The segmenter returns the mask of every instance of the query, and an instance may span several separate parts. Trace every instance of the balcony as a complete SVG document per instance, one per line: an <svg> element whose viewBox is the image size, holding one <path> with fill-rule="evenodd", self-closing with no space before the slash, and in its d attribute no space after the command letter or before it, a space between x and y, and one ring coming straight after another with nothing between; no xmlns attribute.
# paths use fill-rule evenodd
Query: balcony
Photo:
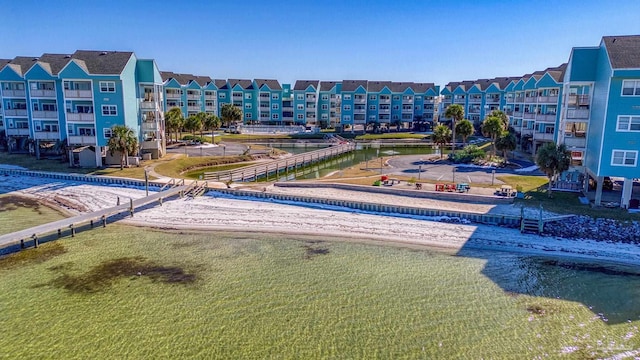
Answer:
<svg viewBox="0 0 640 360"><path fill-rule="evenodd" d="M468 113L473 114L479 114L480 112L480 108L469 108Z"/></svg>
<svg viewBox="0 0 640 360"><path fill-rule="evenodd" d="M26 94L25 90L2 90L2 93L3 97L19 97L23 98L27 95Z"/></svg>
<svg viewBox="0 0 640 360"><path fill-rule="evenodd" d="M366 113L366 109L354 109L353 112L355 114L364 114Z"/></svg>
<svg viewBox="0 0 640 360"><path fill-rule="evenodd" d="M80 122L94 122L95 118L93 113L72 113L66 112L66 117L67 121Z"/></svg>
<svg viewBox="0 0 640 360"><path fill-rule="evenodd" d="M580 148L585 148L586 146L586 139L583 134L583 137L576 137L570 136L572 137L567 137L568 134L566 134L563 142L567 147Z"/></svg>
<svg viewBox="0 0 640 360"><path fill-rule="evenodd" d="M413 108L412 107L406 108L403 107L402 109L402 113L411 113L413 112Z"/></svg>
<svg viewBox="0 0 640 360"><path fill-rule="evenodd" d="M16 129L6 129L6 135L11 136L29 136L29 129L27 128L18 128Z"/></svg>
<svg viewBox="0 0 640 360"><path fill-rule="evenodd" d="M535 133L534 134L534 140L547 141L553 141L554 139L554 134L552 133L543 133L537 132Z"/></svg>
<svg viewBox="0 0 640 360"><path fill-rule="evenodd" d="M356 98L358 97L354 98L354 103L357 104L362 104L366 103L366 98L362 97L364 98Z"/></svg>
<svg viewBox="0 0 640 360"><path fill-rule="evenodd" d="M514 102L516 103L520 103L524 102L524 96L517 96L514 98Z"/></svg>
<svg viewBox="0 0 640 360"><path fill-rule="evenodd" d="M181 94L177 92L167 92L166 95L167 98L170 99L179 99L181 98Z"/></svg>
<svg viewBox="0 0 640 360"><path fill-rule="evenodd" d="M500 102L500 98L498 97L487 97L486 99L486 103L498 103Z"/></svg>
<svg viewBox="0 0 640 360"><path fill-rule="evenodd" d="M66 89L65 88L64 93L65 98L79 98L83 99L92 98L92 91L90 90L70 90Z"/></svg>
<svg viewBox="0 0 640 360"><path fill-rule="evenodd" d="M403 99L402 102L404 104L411 104L413 103L413 99Z"/></svg>
<svg viewBox="0 0 640 360"><path fill-rule="evenodd" d="M158 131L159 129L158 123L154 121L147 121L141 123L141 127L142 131Z"/></svg>
<svg viewBox="0 0 640 360"><path fill-rule="evenodd" d="M215 105L206 105L205 107L205 111L215 111L217 110Z"/></svg>
<svg viewBox="0 0 640 360"><path fill-rule="evenodd" d="M389 104L391 103L391 99L389 98L379 98L379 101L377 101L381 104Z"/></svg>
<svg viewBox="0 0 640 360"><path fill-rule="evenodd" d="M538 99L538 103L551 103L556 104L558 101L558 96L539 96Z"/></svg>
<svg viewBox="0 0 640 360"><path fill-rule="evenodd" d="M390 114L391 110L388 108L380 108L378 112L380 113L378 114Z"/></svg>
<svg viewBox="0 0 640 360"><path fill-rule="evenodd" d="M27 110L25 109L5 109L4 112L5 116L27 116Z"/></svg>
<svg viewBox="0 0 640 360"><path fill-rule="evenodd" d="M537 114L536 120L541 121L551 122L555 122L556 118L556 114L539 114L538 116Z"/></svg>
<svg viewBox="0 0 640 360"><path fill-rule="evenodd" d="M469 99L469 103L481 103L482 101L482 99L480 98L476 98L470 97Z"/></svg>
<svg viewBox="0 0 640 360"><path fill-rule="evenodd" d="M523 115L523 111L521 110L517 111L515 111L513 112L513 116L518 117L522 117Z"/></svg>
<svg viewBox="0 0 640 360"><path fill-rule="evenodd" d="M538 101L538 97L536 96L529 96L524 98L524 103L537 103Z"/></svg>
<svg viewBox="0 0 640 360"><path fill-rule="evenodd" d="M30 90L30 96L33 98L37 97L40 98L55 98L56 94L55 90L32 90L34 89Z"/></svg>
<svg viewBox="0 0 640 360"><path fill-rule="evenodd" d="M198 100L201 98L200 94L188 93L187 95L187 99Z"/></svg>
<svg viewBox="0 0 640 360"><path fill-rule="evenodd" d="M283 112L286 111L293 111L293 107L291 106L283 106L282 108Z"/></svg>
<svg viewBox="0 0 640 360"><path fill-rule="evenodd" d="M589 113L590 113L589 109L568 109L567 112L567 118L572 119L588 119L589 117Z"/></svg>
<svg viewBox="0 0 640 360"><path fill-rule="evenodd" d="M59 140L60 138L59 132L47 131L38 131L34 132L34 138L37 140Z"/></svg>
<svg viewBox="0 0 640 360"><path fill-rule="evenodd" d="M197 105L188 105L187 107L188 111L199 111L201 110L201 106Z"/></svg>
<svg viewBox="0 0 640 360"><path fill-rule="evenodd" d="M143 101L140 103L140 107L141 109L150 110L155 110L156 108L156 103L151 101Z"/></svg>
<svg viewBox="0 0 640 360"><path fill-rule="evenodd" d="M531 112L524 112L524 116L523 114L524 119L535 119L536 115L535 113Z"/></svg>
<svg viewBox="0 0 640 360"><path fill-rule="evenodd" d="M205 99L208 100L216 100L216 95L214 94L205 94Z"/></svg>
<svg viewBox="0 0 640 360"><path fill-rule="evenodd" d="M584 106L588 106L589 104L590 99L589 95L570 95L569 98L569 106L573 105Z"/></svg>
<svg viewBox="0 0 640 360"><path fill-rule="evenodd" d="M269 114L261 114L260 116L260 120L263 121L269 120L270 118Z"/></svg>
<svg viewBox="0 0 640 360"><path fill-rule="evenodd" d="M71 145L96 145L96 137L94 136L80 135L69 135L68 138L68 143Z"/></svg>
<svg viewBox="0 0 640 360"><path fill-rule="evenodd" d="M34 111L36 110L32 111L32 116L33 118L44 119L57 119L58 117L58 112L56 111Z"/></svg>
<svg viewBox="0 0 640 360"><path fill-rule="evenodd" d="M141 142L141 146L143 150L154 150L161 149L162 145L162 144L161 140L151 140L147 141L143 141Z"/></svg>

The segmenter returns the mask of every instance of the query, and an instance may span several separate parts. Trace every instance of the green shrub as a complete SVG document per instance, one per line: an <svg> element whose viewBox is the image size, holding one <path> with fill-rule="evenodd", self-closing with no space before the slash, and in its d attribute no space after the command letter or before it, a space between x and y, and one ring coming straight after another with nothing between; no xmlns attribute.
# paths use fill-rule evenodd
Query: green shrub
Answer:
<svg viewBox="0 0 640 360"><path fill-rule="evenodd" d="M202 143L210 141L210 137L208 138L202 137L195 135L188 134L182 136L182 140L189 141L196 141Z"/></svg>
<svg viewBox="0 0 640 360"><path fill-rule="evenodd" d="M454 153L456 154L449 154L449 159L455 163L470 163L475 161L479 159L483 159L485 156L485 152L476 145L467 145L461 150Z"/></svg>

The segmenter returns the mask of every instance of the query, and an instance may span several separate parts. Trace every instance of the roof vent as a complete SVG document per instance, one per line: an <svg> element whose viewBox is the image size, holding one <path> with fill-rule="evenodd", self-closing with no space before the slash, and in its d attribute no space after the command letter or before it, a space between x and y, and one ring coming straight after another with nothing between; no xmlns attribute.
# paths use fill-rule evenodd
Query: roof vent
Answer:
<svg viewBox="0 0 640 360"><path fill-rule="evenodd" d="M32 61L38 61L39 58L35 57L37 58L33 58Z"/></svg>
<svg viewBox="0 0 640 360"><path fill-rule="evenodd" d="M612 41L612 43L615 43L616 39L615 37Z"/></svg>
<svg viewBox="0 0 640 360"><path fill-rule="evenodd" d="M107 53L108 52L104 51L99 54L101 55L107 55Z"/></svg>
<svg viewBox="0 0 640 360"><path fill-rule="evenodd" d="M64 58L71 58L71 55L65 55Z"/></svg>

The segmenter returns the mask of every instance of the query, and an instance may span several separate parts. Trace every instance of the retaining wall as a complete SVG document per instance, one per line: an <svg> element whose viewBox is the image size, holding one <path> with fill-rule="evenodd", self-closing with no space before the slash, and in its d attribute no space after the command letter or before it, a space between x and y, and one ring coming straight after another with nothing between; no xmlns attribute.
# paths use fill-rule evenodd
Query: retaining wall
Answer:
<svg viewBox="0 0 640 360"><path fill-rule="evenodd" d="M0 174L7 176L11 175L24 176L28 176L46 178L56 179L70 181L75 181L92 183L109 184L125 185L143 187L145 186L145 181L141 180L92 175L76 174L60 173L52 172L34 171L14 169L0 169ZM149 187L155 187L160 188L165 184L149 181Z"/></svg>
<svg viewBox="0 0 640 360"><path fill-rule="evenodd" d="M467 219L472 222L476 223L507 226L511 227L520 228L521 217L517 216L489 214L445 210L392 205L384 204L334 199L321 198L305 196L282 194L231 189L211 189L210 194L221 193L227 195L242 197L250 197L262 199L271 199L281 201L289 201L342 207L346 208L372 212L411 215L433 217L447 217Z"/></svg>
<svg viewBox="0 0 640 360"><path fill-rule="evenodd" d="M356 191L372 192L417 198L426 198L447 201L456 201L469 203L488 204L511 204L515 201L513 197L502 197L482 195L466 193L448 192L440 192L424 190L416 190L387 186L369 186L335 183L313 182L277 182L273 186L286 187L293 187L316 188L320 187Z"/></svg>

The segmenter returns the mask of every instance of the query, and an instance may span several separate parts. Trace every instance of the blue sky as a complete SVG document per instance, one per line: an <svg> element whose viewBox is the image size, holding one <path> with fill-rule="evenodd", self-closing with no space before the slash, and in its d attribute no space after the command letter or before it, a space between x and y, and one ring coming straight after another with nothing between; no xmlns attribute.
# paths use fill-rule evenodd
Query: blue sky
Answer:
<svg viewBox="0 0 640 360"><path fill-rule="evenodd" d="M566 62L573 46L597 46L603 35L640 34L640 0L495 1L491 0L423 1L412 0L270 1L237 0L147 1L136 0L82 1L4 0L2 19L3 35L0 39L0 58L12 58L19 55L37 56L43 53L71 53L77 49L134 51L139 58L154 58L162 70L224 78L275 78L286 84L301 79L341 80L354 79L430 82L443 86L446 82L501 76L517 76Z"/></svg>

